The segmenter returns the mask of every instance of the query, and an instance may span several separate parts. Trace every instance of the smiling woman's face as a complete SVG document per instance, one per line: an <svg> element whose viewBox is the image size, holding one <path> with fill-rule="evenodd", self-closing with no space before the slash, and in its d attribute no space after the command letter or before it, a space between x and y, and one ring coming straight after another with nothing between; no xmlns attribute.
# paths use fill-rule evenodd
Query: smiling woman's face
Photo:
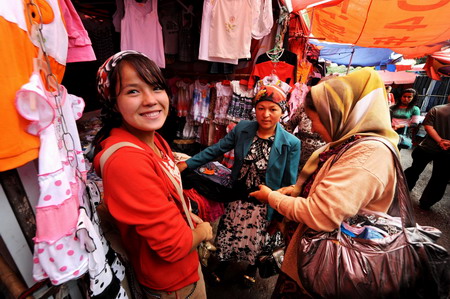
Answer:
<svg viewBox="0 0 450 299"><path fill-rule="evenodd" d="M137 136L144 136L150 132L160 129L163 125L168 114L169 104L169 99L165 90L148 84L140 77L135 69L129 63L124 63L121 68L120 77L120 85L118 81L116 88L117 96L117 110L121 113L125 127L130 131Z"/></svg>

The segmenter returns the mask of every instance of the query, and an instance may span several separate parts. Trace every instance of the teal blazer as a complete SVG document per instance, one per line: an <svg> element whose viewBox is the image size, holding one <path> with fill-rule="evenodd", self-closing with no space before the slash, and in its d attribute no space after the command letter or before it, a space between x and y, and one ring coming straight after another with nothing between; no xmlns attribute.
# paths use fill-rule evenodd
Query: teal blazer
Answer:
<svg viewBox="0 0 450 299"><path fill-rule="evenodd" d="M266 185L274 191L282 187L294 184L297 180L298 168L300 157L300 140L295 136L289 133L282 128L280 124L277 124L274 142L269 155L268 165L266 173ZM254 137L258 128L258 123L255 121L242 120L235 126L233 130L229 133L217 143L207 148L186 161L189 168L194 169L206 163L214 160L230 150L234 149L234 162L231 175L233 183L236 180L243 165L244 159L247 155Z"/></svg>

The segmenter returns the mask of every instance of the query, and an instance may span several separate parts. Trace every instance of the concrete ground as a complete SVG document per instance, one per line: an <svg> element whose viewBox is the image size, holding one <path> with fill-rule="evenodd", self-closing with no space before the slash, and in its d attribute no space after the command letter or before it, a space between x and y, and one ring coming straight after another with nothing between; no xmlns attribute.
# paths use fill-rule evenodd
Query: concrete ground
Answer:
<svg viewBox="0 0 450 299"><path fill-rule="evenodd" d="M241 272L245 269L245 265L238 264L230 267L227 271L222 284L218 285L213 282L207 271L204 272L207 285L207 294L209 299L223 299L227 298L240 299L263 299L270 298L276 282L277 276L266 279L257 278L255 285L249 289L242 288L239 283ZM431 175L432 163L425 169L415 187L411 193L416 218L416 222L423 226L432 226L442 230L442 235L437 244L444 246L450 253L450 213L447 212L450 210L450 183L448 186L443 199L432 207L430 211L423 211L418 206L418 200ZM411 156L411 150L401 150L401 161L404 169L410 166L412 161ZM211 265L214 266L214 261L212 258Z"/></svg>

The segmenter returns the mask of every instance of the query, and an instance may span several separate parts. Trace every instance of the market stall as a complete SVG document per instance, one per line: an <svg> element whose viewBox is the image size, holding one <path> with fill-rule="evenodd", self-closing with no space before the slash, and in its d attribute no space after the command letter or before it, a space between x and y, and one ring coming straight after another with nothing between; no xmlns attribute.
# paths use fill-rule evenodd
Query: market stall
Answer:
<svg viewBox="0 0 450 299"><path fill-rule="evenodd" d="M93 3L87 0L28 0L24 1L3 1L0 5L0 26L5 34L0 45L1 64L5 75L0 76L3 99L0 104L1 131L0 170L0 194L1 270L10 270L16 282L11 289L3 280L2 288L16 296L27 291L44 292L48 290L68 294L73 298L101 295L104 290L92 286L98 274L89 262L104 263L109 250L96 223L95 208L86 198L101 197L101 181L91 170L93 140L101 125L95 78L98 67L111 55L123 49L133 49L145 53L161 67L172 91L170 116L161 132L175 150L193 154L201 149L216 143L239 121L253 119L252 99L260 86L274 84L290 95L288 112L283 119L286 123L304 98L308 87L327 75L324 58L336 55L358 65L375 66L390 59L392 51L410 57L418 57L441 50L450 37L450 25L446 13L450 6L447 0L432 4L411 4L407 1L306 1L300 6L294 1L256 1L253 7L250 1L236 1L239 5L225 28L221 27L221 15L231 7L226 1L166 1L104 0ZM215 221L221 216L224 206L208 201L207 195L191 191L203 213L204 220ZM88 219L92 223L91 232L99 238L88 245L103 250L95 256L82 244L75 232L80 230L80 219ZM410 72L379 72L386 84L413 84L417 74ZM310 42L311 35L322 40L352 44L327 53ZM66 266L61 255L39 255L46 251L58 252L61 246L72 246L66 255L79 257ZM131 5L153 11L151 21L128 14ZM234 153L229 151L219 162L228 169L233 165ZM100 192L87 192L88 181L94 181ZM369 61L373 48L379 48L377 59ZM118 263L113 261L110 269L120 269ZM42 262L41 256L58 263ZM359 50L368 52L359 58ZM118 286L116 295L124 293Z"/></svg>

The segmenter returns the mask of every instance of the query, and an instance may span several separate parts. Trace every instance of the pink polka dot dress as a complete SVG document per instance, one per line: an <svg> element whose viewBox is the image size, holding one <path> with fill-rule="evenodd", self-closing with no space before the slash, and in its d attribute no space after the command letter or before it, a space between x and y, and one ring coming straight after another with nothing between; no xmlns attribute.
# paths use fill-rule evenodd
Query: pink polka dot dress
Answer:
<svg viewBox="0 0 450 299"><path fill-rule="evenodd" d="M76 119L81 117L84 106L84 102L81 98L68 94L66 89L60 84L59 111L54 95L44 89L39 75L33 74L28 82L16 93L16 107L20 114L31 122L28 128L29 133L40 137L39 166L38 178L40 189L40 195L36 209L36 230L34 254L33 278L38 281L48 278L56 285L79 277L88 270L88 260L85 248L76 235L80 204L82 200L86 170L83 154L76 125Z"/></svg>

